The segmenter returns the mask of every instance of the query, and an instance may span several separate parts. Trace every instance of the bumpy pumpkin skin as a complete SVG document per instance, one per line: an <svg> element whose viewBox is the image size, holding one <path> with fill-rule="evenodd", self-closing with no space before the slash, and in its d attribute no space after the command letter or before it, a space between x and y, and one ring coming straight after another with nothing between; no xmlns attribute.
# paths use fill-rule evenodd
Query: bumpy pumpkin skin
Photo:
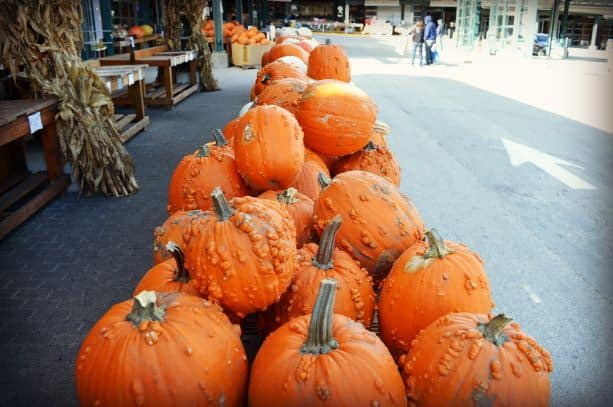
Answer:
<svg viewBox="0 0 613 407"><path fill-rule="evenodd" d="M548 406L550 395L549 373L553 371L553 364L550 354L532 338L521 331L519 324L512 322L502 329L503 344L499 347L486 339L478 327L478 323L485 323L491 319L484 315L466 313L453 313L442 317L430 325L417 336L408 354L400 358L400 364L407 387L407 393L410 405L431 406Z"/></svg>
<svg viewBox="0 0 613 407"><path fill-rule="evenodd" d="M296 230L296 247L300 248L308 241L312 238L313 231L312 228L312 219L314 203L312 199L293 188L283 191L266 191L259 195L260 198L279 202L284 205L289 214L293 220Z"/></svg>
<svg viewBox="0 0 613 407"><path fill-rule="evenodd" d="M305 81L293 78L287 78L276 81L262 91L257 98L256 105L276 105L285 109L293 114L295 114L298 105L307 86Z"/></svg>
<svg viewBox="0 0 613 407"><path fill-rule="evenodd" d="M335 174L355 170L367 171L387 179L395 185L400 187L401 175L400 166L394 157L390 149L384 146L378 146L371 143L365 147L352 155L343 157L336 163Z"/></svg>
<svg viewBox="0 0 613 407"><path fill-rule="evenodd" d="M338 213L344 220L337 236L337 245L349 253L367 269L376 283L384 278L398 256L411 245L418 241L423 240L424 232L423 222L417 209L410 200L386 179L364 171L348 171L333 178L329 186L322 191L314 207L314 227L320 236L328 222Z"/></svg>
<svg viewBox="0 0 613 407"><path fill-rule="evenodd" d="M296 268L296 233L294 224L286 209L277 202L245 196L236 198L230 203L231 209L226 221L218 214L196 230L186 258L186 266L201 295L219 304L226 310L235 313L240 319L248 314L268 308L272 303L277 302L290 283Z"/></svg>
<svg viewBox="0 0 613 407"><path fill-rule="evenodd" d="M336 80L322 80L310 84L306 89L296 112L296 117L304 132L304 144L318 153L334 156L341 156L351 154L363 148L368 142L373 131L377 113L377 107L367 94L355 86Z"/></svg>
<svg viewBox="0 0 613 407"><path fill-rule="evenodd" d="M167 208L169 214L184 210L192 210L197 209L206 210L210 209L212 204L210 194L215 186L220 186L223 192L230 198L247 194L248 192L244 182L238 173L233 150L227 145L222 147L210 144L201 148L191 155L185 156L174 171L169 188L169 200Z"/></svg>
<svg viewBox="0 0 613 407"><path fill-rule="evenodd" d="M170 292L168 293L178 292L196 296L200 296L198 291L191 282L187 282L177 281L176 276L178 271L177 262L173 259L169 259L156 265L152 268L142 277L132 295L135 296L142 291Z"/></svg>
<svg viewBox="0 0 613 407"><path fill-rule="evenodd" d="M302 168L304 161L304 154L303 133L298 123L292 114L280 107L271 105L253 107L243 116L237 126L237 134L234 145L238 171L251 189L259 192L269 190L285 189L293 184Z"/></svg>
<svg viewBox="0 0 613 407"><path fill-rule="evenodd" d="M192 211L178 211L171 215L161 226L157 226L154 230L154 265L172 258L171 254L166 249L166 245L169 241L173 241L186 253L192 234L192 230L199 219L211 216L210 212L198 210Z"/></svg>
<svg viewBox="0 0 613 407"><path fill-rule="evenodd" d="M258 71L256 78L254 91L256 98L263 90L263 89L271 84L275 81L286 78L293 78L307 81L307 76L293 65L279 61L275 61L269 63Z"/></svg>
<svg viewBox="0 0 613 407"><path fill-rule="evenodd" d="M379 334L392 354L397 357L409 351L410 344L419 332L441 316L451 312L471 312L488 314L494 306L487 277L481 258L465 246L446 240L444 246L452 251L441 258L435 257L427 258L426 254L431 242L418 241L406 250L396 261L383 283L378 305L379 313Z"/></svg>
<svg viewBox="0 0 613 407"><path fill-rule="evenodd" d="M307 65L309 61L309 53L299 46L294 44L289 43L275 44L270 50L268 56L269 62L273 62L278 59L285 56L294 56L300 59Z"/></svg>
<svg viewBox="0 0 613 407"><path fill-rule="evenodd" d="M305 148L305 160L301 171L292 186L302 193L310 197L314 202L318 198L322 188L318 181L319 174L322 173L329 179L330 175L328 168L323 160L318 155L308 148Z"/></svg>
<svg viewBox="0 0 613 407"><path fill-rule="evenodd" d="M351 73L349 61L347 55L342 47L338 45L326 44L320 44L311 51L309 58L307 75L311 78L318 80L329 79L333 79L345 82L351 82Z"/></svg>
<svg viewBox="0 0 613 407"><path fill-rule="evenodd" d="M132 310L134 299L114 305L94 326L84 340L76 360L76 386L80 405L85 406L206 406L211 404L223 404L227 406L243 406L247 382L247 360L240 338L240 327L232 325L220 309L205 299L189 295L174 293L157 293L157 306L166 308L163 321L142 321L138 327L125 318Z"/></svg>

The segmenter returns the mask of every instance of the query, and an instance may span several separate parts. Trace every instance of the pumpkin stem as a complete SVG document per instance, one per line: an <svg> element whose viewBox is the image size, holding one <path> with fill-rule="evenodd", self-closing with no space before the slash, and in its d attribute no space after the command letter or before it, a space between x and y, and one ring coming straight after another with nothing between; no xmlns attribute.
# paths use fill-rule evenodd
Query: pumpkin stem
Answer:
<svg viewBox="0 0 613 407"><path fill-rule="evenodd" d="M436 229L433 228L425 232L428 242L428 249L423 257L426 259L433 258L437 258L441 259L449 254L454 253L454 250L447 247L444 241Z"/></svg>
<svg viewBox="0 0 613 407"><path fill-rule="evenodd" d="M220 187L218 185L211 194L211 197L213 201L213 207L219 221L226 221L234 214L234 210L230 207Z"/></svg>
<svg viewBox="0 0 613 407"><path fill-rule="evenodd" d="M132 322L135 327L139 327L141 322L146 321L163 321L164 314L164 310L156 306L157 299L155 291L148 291L144 290L134 297L132 311L126 316L126 320Z"/></svg>
<svg viewBox="0 0 613 407"><path fill-rule="evenodd" d="M322 234L320 242L316 256L312 258L312 264L319 269L326 270L333 268L333 254L335 243L335 237L342 223L342 218L337 214L327 225Z"/></svg>
<svg viewBox="0 0 613 407"><path fill-rule="evenodd" d="M296 197L297 189L292 187L289 187L289 188L285 190L278 194L277 195L277 200L280 202L287 204L292 204L298 202L298 200Z"/></svg>
<svg viewBox="0 0 613 407"><path fill-rule="evenodd" d="M368 144L362 149L365 151L373 151L377 149L377 144L376 146L372 140L369 140Z"/></svg>
<svg viewBox="0 0 613 407"><path fill-rule="evenodd" d="M263 79L261 81L262 84L266 84L271 78L271 75L269 74L265 74L263 77Z"/></svg>
<svg viewBox="0 0 613 407"><path fill-rule="evenodd" d="M227 141L224 136L223 131L218 128L212 132L212 135L217 146L221 147L226 146L228 145Z"/></svg>
<svg viewBox="0 0 613 407"><path fill-rule="evenodd" d="M499 314L488 322L486 323L479 323L478 326L479 331L482 333L484 338L497 346L501 346L507 340L507 336L502 333L502 331L513 319L509 317L504 314Z"/></svg>
<svg viewBox="0 0 613 407"><path fill-rule="evenodd" d="M338 348L338 342L332 336L332 331L333 311L337 285L336 279L321 279L319 292L311 316L308 336L301 349L301 353L320 355L329 353L332 350Z"/></svg>
<svg viewBox="0 0 613 407"><path fill-rule="evenodd" d="M209 157L210 153L210 149L209 148L207 144L200 146L197 151L197 155L195 155L199 158L205 157Z"/></svg>
<svg viewBox="0 0 613 407"><path fill-rule="evenodd" d="M324 189L328 187L330 185L331 181L323 172L320 172L318 176L317 180L321 188Z"/></svg>
<svg viewBox="0 0 613 407"><path fill-rule="evenodd" d="M386 137L391 132L391 128L385 123L377 120L375 123L374 129L379 131L383 133Z"/></svg>
<svg viewBox="0 0 613 407"><path fill-rule="evenodd" d="M329 38L325 40L325 45L331 45L331 38L330 40Z"/></svg>
<svg viewBox="0 0 613 407"><path fill-rule="evenodd" d="M184 254L181 248L173 241L169 241L166 245L166 250L172 254L177 264L177 271L175 275L175 281L183 283L187 283L191 280L189 274L184 266Z"/></svg>

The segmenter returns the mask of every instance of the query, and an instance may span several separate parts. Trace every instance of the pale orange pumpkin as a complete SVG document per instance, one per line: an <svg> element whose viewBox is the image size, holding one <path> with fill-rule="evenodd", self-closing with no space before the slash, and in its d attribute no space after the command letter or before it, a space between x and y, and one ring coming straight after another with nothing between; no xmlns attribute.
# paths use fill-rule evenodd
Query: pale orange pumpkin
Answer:
<svg viewBox="0 0 613 407"><path fill-rule="evenodd" d="M299 248L312 239L313 229L312 231L313 200L307 196L297 191L297 189L291 187L282 191L274 191L272 190L266 191L259 195L259 198L273 200L283 204L292 218L296 229L296 246Z"/></svg>

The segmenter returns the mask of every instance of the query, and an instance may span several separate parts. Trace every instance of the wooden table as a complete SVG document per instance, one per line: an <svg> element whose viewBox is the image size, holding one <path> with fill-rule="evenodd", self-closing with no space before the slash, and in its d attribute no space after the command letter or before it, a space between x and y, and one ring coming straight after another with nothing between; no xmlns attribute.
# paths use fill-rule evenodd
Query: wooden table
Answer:
<svg viewBox="0 0 613 407"><path fill-rule="evenodd" d="M121 133L120 137L123 142L125 142L142 130L148 126L150 122L149 117L145 115L144 92L145 88L144 81L144 69L147 65L118 65L116 66L95 67L94 71L102 80L112 94L115 105L130 105L135 109L135 113L129 114L115 114L115 120L117 127Z"/></svg>
<svg viewBox="0 0 613 407"><path fill-rule="evenodd" d="M69 176L63 173L63 166L55 124L55 107L57 100L53 99L23 100L6 100L0 101L0 239L26 220L53 198L65 191L70 182ZM28 117L39 115L42 126L41 135L47 170L33 174L27 169L23 138L31 133Z"/></svg>
<svg viewBox="0 0 613 407"><path fill-rule="evenodd" d="M143 64L158 67L160 81L163 85L161 89L152 87L146 90L144 100L146 105L159 105L172 107L199 89L198 88L196 75L197 51L168 51L167 45L165 45L140 50L136 50L132 53L128 54L122 54L105 57L99 60L101 66L123 65L130 64ZM178 84L174 84L174 73L173 69L182 64L189 64L189 75L190 79L188 83Z"/></svg>

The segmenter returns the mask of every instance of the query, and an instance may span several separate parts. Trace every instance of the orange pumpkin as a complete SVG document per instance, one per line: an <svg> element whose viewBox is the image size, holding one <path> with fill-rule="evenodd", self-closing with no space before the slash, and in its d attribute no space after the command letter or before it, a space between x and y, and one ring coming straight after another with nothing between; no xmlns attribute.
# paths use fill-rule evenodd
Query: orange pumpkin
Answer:
<svg viewBox="0 0 613 407"><path fill-rule="evenodd" d="M304 132L304 142L310 148L319 153L335 156L351 154L359 150L367 144L373 131L377 113L377 107L367 94L355 86L337 80L322 80L310 84L305 91L296 112L296 117Z"/></svg>
<svg viewBox="0 0 613 407"><path fill-rule="evenodd" d="M145 30L140 26L136 25L129 28L128 33L131 36L136 37L134 38L139 39L142 38L145 34Z"/></svg>
<svg viewBox="0 0 613 407"><path fill-rule="evenodd" d="M293 65L279 61L269 63L258 71L255 83L255 92L256 96L260 94L265 87L280 79L289 78L294 78L306 81L307 79L306 75L295 67Z"/></svg>
<svg viewBox="0 0 613 407"><path fill-rule="evenodd" d="M374 127L373 132L370 139L375 145L380 146L387 146L387 139L386 139L389 134L391 130L389 126L385 123L377 120Z"/></svg>
<svg viewBox="0 0 613 407"><path fill-rule="evenodd" d="M351 82L351 71L348 57L343 48L339 45L332 45L329 39L323 44L319 45L312 50L309 57L308 66L308 76L316 80L329 79L333 79L345 82Z"/></svg>
<svg viewBox="0 0 613 407"><path fill-rule="evenodd" d="M135 296L142 291L171 292L180 292L193 295L199 295L198 291L190 282L189 272L184 268L184 254L180 247L171 240L166 244L166 249L174 258L166 260L150 269L141 279L134 291L132 296Z"/></svg>
<svg viewBox="0 0 613 407"><path fill-rule="evenodd" d="M312 223L313 207L314 203L312 199L305 195L299 192L294 188L291 187L283 191L277 191L269 190L259 195L259 198L277 201L284 205L294 222L296 230L296 243L297 249L301 247L312 238Z"/></svg>
<svg viewBox="0 0 613 407"><path fill-rule="evenodd" d="M161 226L157 226L154 230L154 263L157 264L172 258L172 254L167 251L166 246L168 242L173 241L185 252L192 236L195 225L200 219L210 216L210 212L197 210L191 211L179 211L172 214Z"/></svg>
<svg viewBox="0 0 613 407"><path fill-rule="evenodd" d="M95 324L83 342L76 360L76 385L79 402L83 406L123 406L127 405L172 406L187 406L204 405L208 399L212 403L230 406L243 406L247 383L247 359L240 337L240 327L232 325L220 309L205 299L180 293L158 293L143 291L135 298L115 305Z"/></svg>
<svg viewBox="0 0 613 407"><path fill-rule="evenodd" d="M246 186L238 173L233 150L227 143L220 130L214 131L215 143L201 146L194 154L185 156L174 171L169 188L169 199L167 209L170 214L183 210L192 210L197 209L208 210L212 205L210 194L214 187L219 185L229 197L240 196L247 194Z"/></svg>
<svg viewBox="0 0 613 407"><path fill-rule="evenodd" d="M286 406L358 406L367 403L372 406L406 406L406 396L402 379L390 354L376 334L365 329L363 325L341 315L332 313L337 286L334 280L324 278L311 315L300 316L287 323L267 337L257 354L250 373L248 404L252 407Z"/></svg>
<svg viewBox="0 0 613 407"><path fill-rule="evenodd" d="M284 43L275 45L270 49L269 54L269 58L270 62L285 56L293 56L301 59L306 65L309 60L309 53L299 46L294 44L288 43Z"/></svg>
<svg viewBox="0 0 613 407"><path fill-rule="evenodd" d="M329 221L338 213L343 219L343 224L338 232L337 245L349 253L367 269L376 283L385 276L398 256L411 245L423 239L423 222L419 213L411 201L386 179L364 171L349 171L337 175L321 193L314 207L314 229L321 235Z"/></svg>
<svg viewBox="0 0 613 407"><path fill-rule="evenodd" d="M257 98L256 105L277 105L287 110L293 114L295 114L298 105L307 85L305 81L293 78L288 78L275 81L261 92Z"/></svg>
<svg viewBox="0 0 613 407"><path fill-rule="evenodd" d="M355 170L360 170L369 172L383 177L387 179L395 185L400 187L400 167L393 155L390 149L384 146L377 146L371 140L364 148L351 155L343 157L336 163L335 174Z"/></svg>
<svg viewBox="0 0 613 407"><path fill-rule="evenodd" d="M265 51L262 55L261 60L261 66L263 67L267 65L270 61L269 56L269 51Z"/></svg>
<svg viewBox="0 0 613 407"><path fill-rule="evenodd" d="M550 354L532 338L523 332L518 324L502 314L490 319L487 315L467 313L451 313L440 318L423 330L416 338L409 353L399 359L407 386L407 393L410 405L429 406L459 405L464 406L548 406L550 401L550 375L554 367Z"/></svg>
<svg viewBox="0 0 613 407"><path fill-rule="evenodd" d="M302 130L293 115L285 109L273 105L255 106L249 110L239 121L234 145L236 157L237 168L247 185L255 191L263 191L271 189L284 189L292 185L302 168L304 160L304 147Z"/></svg>
<svg viewBox="0 0 613 407"><path fill-rule="evenodd" d="M199 227L186 255L186 266L190 272L193 282L203 296L221 305L225 310L235 313L240 319L250 313L266 309L273 303L278 301L281 295L288 287L295 269L296 255L296 233L294 224L286 209L278 202L245 196L234 198L230 206L220 189L216 188L211 195L214 204L215 216Z"/></svg>
<svg viewBox="0 0 613 407"><path fill-rule="evenodd" d="M462 311L488 314L494 306L487 277L481 258L463 245L443 240L435 229L425 232L428 242L418 241L410 247L398 258L384 281L378 306L379 312L379 334L395 357L408 352L411 342L419 332L440 317L448 313ZM399 312L399 310L411 310L411 312Z"/></svg>
<svg viewBox="0 0 613 407"><path fill-rule="evenodd" d="M224 128L223 131L224 138L229 142L227 143L233 143L235 137L236 131L237 126L240 120L241 119L237 117L228 122Z"/></svg>
<svg viewBox="0 0 613 407"><path fill-rule="evenodd" d="M325 163L318 154L307 148L305 148L305 159L302 169L293 185L297 190L311 198L314 202L318 198L322 188L318 180L319 174L321 173L325 174L325 178L330 178L330 174Z"/></svg>
<svg viewBox="0 0 613 407"><path fill-rule="evenodd" d="M337 298L334 307L334 313L344 315L368 327L371 325L375 308L375 296L372 286L372 280L367 271L359 266L348 253L335 247L335 236L343 220L337 215L328 225L322 235L319 246L314 243L308 243L298 251L298 268L288 291L281 297L280 301L269 308L264 319L266 325L265 330L270 332L286 322L301 315L306 315L312 312L321 280L325 278L335 279L338 283Z"/></svg>

